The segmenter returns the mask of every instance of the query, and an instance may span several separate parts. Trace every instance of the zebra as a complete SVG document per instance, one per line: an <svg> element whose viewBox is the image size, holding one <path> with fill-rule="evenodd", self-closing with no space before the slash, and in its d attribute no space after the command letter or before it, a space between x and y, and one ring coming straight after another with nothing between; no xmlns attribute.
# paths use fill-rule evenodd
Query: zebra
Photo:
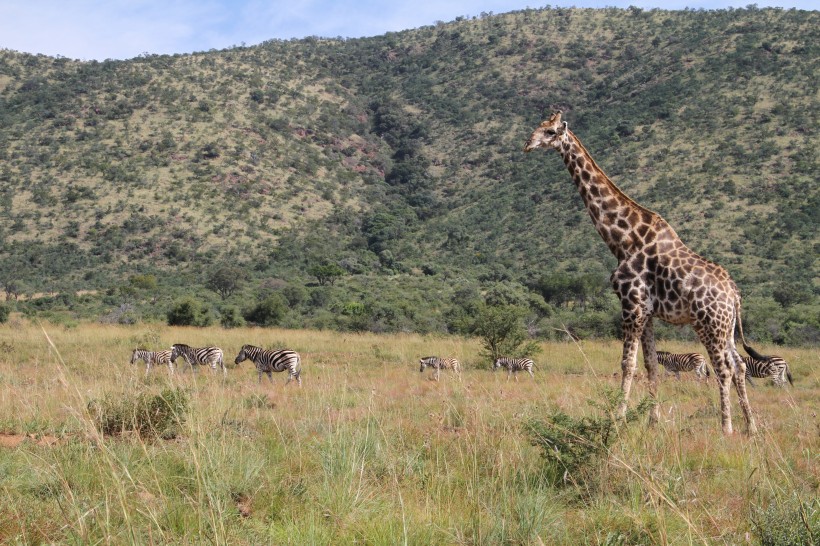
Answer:
<svg viewBox="0 0 820 546"><path fill-rule="evenodd" d="M182 356L188 363L193 371L195 365L209 365L216 372L217 365L221 366L224 376L227 372L224 363L222 349L215 347L193 348L185 344L174 344L171 349L170 362L173 363L178 357Z"/></svg>
<svg viewBox="0 0 820 546"><path fill-rule="evenodd" d="M664 351L657 351L657 360L665 369L667 373L674 373L676 378L680 379L680 372L685 372L694 371L698 379L703 378L709 379L710 375L709 367L704 356L699 353L695 353L675 354Z"/></svg>
<svg viewBox="0 0 820 546"><path fill-rule="evenodd" d="M507 368L508 374L507 379L509 380L510 376L515 372L522 371L526 371L534 378L533 370L534 364L533 360L526 358L497 357L494 362L492 370L494 371L502 367Z"/></svg>
<svg viewBox="0 0 820 546"><path fill-rule="evenodd" d="M272 372L281 372L287 369L289 373L286 384L294 378L301 387L301 357L297 352L285 349L281 349L269 350L246 344L241 349L235 360L236 365L247 359L251 360L255 364L258 375L258 382L261 383L261 378L263 373L267 374L268 378L272 382Z"/></svg>
<svg viewBox="0 0 820 546"><path fill-rule="evenodd" d="M460 374L461 370L461 366L459 362L456 358L441 358L434 356L429 356L420 359L420 373L424 371L426 367L434 368L435 372L434 376L437 382L440 377L440 371L443 369L452 369L456 374Z"/></svg>
<svg viewBox="0 0 820 546"><path fill-rule="evenodd" d="M751 378L771 378L776 386L784 387L787 379L790 385L793 385L792 375L785 360L778 356L766 356L762 355L750 347L744 344L743 346L749 356L740 356L746 365L746 379L752 385Z"/></svg>
<svg viewBox="0 0 820 546"><path fill-rule="evenodd" d="M133 366L138 360L143 360L146 364L146 373L147 375L152 365L167 364L172 375L175 371L170 359L172 350L149 351L145 349L137 348L132 353L130 362Z"/></svg>

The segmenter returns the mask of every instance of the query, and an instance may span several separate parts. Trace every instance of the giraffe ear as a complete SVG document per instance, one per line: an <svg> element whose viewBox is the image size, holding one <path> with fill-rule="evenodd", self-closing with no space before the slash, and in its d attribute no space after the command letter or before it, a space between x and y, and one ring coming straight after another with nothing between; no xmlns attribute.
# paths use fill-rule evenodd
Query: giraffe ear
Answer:
<svg viewBox="0 0 820 546"><path fill-rule="evenodd" d="M558 128L556 132L559 134L563 134L567 131L568 127L568 125L566 121L564 121Z"/></svg>
<svg viewBox="0 0 820 546"><path fill-rule="evenodd" d="M544 124L550 124L548 125L556 124L560 123L561 119L562 112L560 110L555 112L554 112L549 119L549 120L544 122Z"/></svg>

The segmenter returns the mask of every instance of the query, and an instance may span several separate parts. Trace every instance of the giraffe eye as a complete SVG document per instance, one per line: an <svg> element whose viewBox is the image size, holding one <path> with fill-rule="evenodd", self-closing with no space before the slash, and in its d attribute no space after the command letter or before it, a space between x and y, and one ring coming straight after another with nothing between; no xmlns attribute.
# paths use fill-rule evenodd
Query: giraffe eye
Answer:
<svg viewBox="0 0 820 546"><path fill-rule="evenodd" d="M546 131L546 134L551 135L555 135L557 131L550 129Z"/></svg>

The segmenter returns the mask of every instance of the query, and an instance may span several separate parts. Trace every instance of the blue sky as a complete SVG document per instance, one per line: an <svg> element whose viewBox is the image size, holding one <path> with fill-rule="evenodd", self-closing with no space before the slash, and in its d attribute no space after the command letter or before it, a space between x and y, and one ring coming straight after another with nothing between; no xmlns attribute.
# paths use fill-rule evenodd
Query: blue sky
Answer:
<svg viewBox="0 0 820 546"><path fill-rule="evenodd" d="M553 0L542 3L529 3L525 0L398 0L389 1L363 0L1 0L0 5L0 48L83 60L128 59L147 53L153 54L188 53L241 45L253 45L273 38L286 39L310 36L335 37L356 37L371 36L433 24L438 21L450 22L459 16L477 16L483 12L496 14L533 7L555 6L600 7L606 6L675 9L711 9L746 6L755 2L759 7L773 6L815 10L820 9L820 0L741 0L654 0L581 0L573 1Z"/></svg>

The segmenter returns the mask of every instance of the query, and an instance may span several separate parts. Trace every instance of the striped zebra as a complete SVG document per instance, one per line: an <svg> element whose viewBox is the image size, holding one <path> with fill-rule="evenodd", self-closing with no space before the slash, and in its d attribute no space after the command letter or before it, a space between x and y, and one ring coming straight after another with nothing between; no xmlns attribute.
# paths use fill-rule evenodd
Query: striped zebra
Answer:
<svg viewBox="0 0 820 546"><path fill-rule="evenodd" d="M680 379L680 372L687 372L694 371L698 379L703 378L705 379L710 377L710 372L709 367L704 356L698 353L675 354L664 351L657 351L657 360L665 369L667 373L674 373L676 378Z"/></svg>
<svg viewBox="0 0 820 546"><path fill-rule="evenodd" d="M294 378L301 387L301 359L299 354L295 351L284 349L269 350L246 344L241 349L235 360L236 365L247 359L251 360L255 364L258 375L258 382L261 382L262 373L266 374L272 383L272 372L281 372L287 369L289 373L286 384Z"/></svg>
<svg viewBox="0 0 820 546"><path fill-rule="evenodd" d="M742 345L750 356L740 356L746 365L746 379L752 385L751 378L771 378L776 386L784 387L787 380L793 386L792 376L785 360L778 356L766 356L762 355L747 345Z"/></svg>
<svg viewBox="0 0 820 546"><path fill-rule="evenodd" d="M420 359L420 373L424 372L425 368L429 367L435 370L434 376L437 382L440 377L440 371L443 369L451 369L459 375L461 371L461 366L458 360L454 358L441 358L434 356L429 356Z"/></svg>
<svg viewBox="0 0 820 546"><path fill-rule="evenodd" d="M497 357L493 365L493 371L503 367L507 369L508 373L507 379L509 380L513 373L520 371L527 371L531 377L534 377L533 370L534 364L533 360L526 358Z"/></svg>
<svg viewBox="0 0 820 546"><path fill-rule="evenodd" d="M209 365L215 372L218 364L222 368L223 374L227 374L223 358L223 352L220 348L216 347L193 348L185 344L175 344L172 346L170 358L171 363L175 362L178 357L182 356L194 371L194 365Z"/></svg>
<svg viewBox="0 0 820 546"><path fill-rule="evenodd" d="M152 365L167 364L172 375L174 372L174 368L170 358L172 350L151 351L139 348L133 351L130 362L133 366L138 360L143 360L146 364L146 373L147 375Z"/></svg>

